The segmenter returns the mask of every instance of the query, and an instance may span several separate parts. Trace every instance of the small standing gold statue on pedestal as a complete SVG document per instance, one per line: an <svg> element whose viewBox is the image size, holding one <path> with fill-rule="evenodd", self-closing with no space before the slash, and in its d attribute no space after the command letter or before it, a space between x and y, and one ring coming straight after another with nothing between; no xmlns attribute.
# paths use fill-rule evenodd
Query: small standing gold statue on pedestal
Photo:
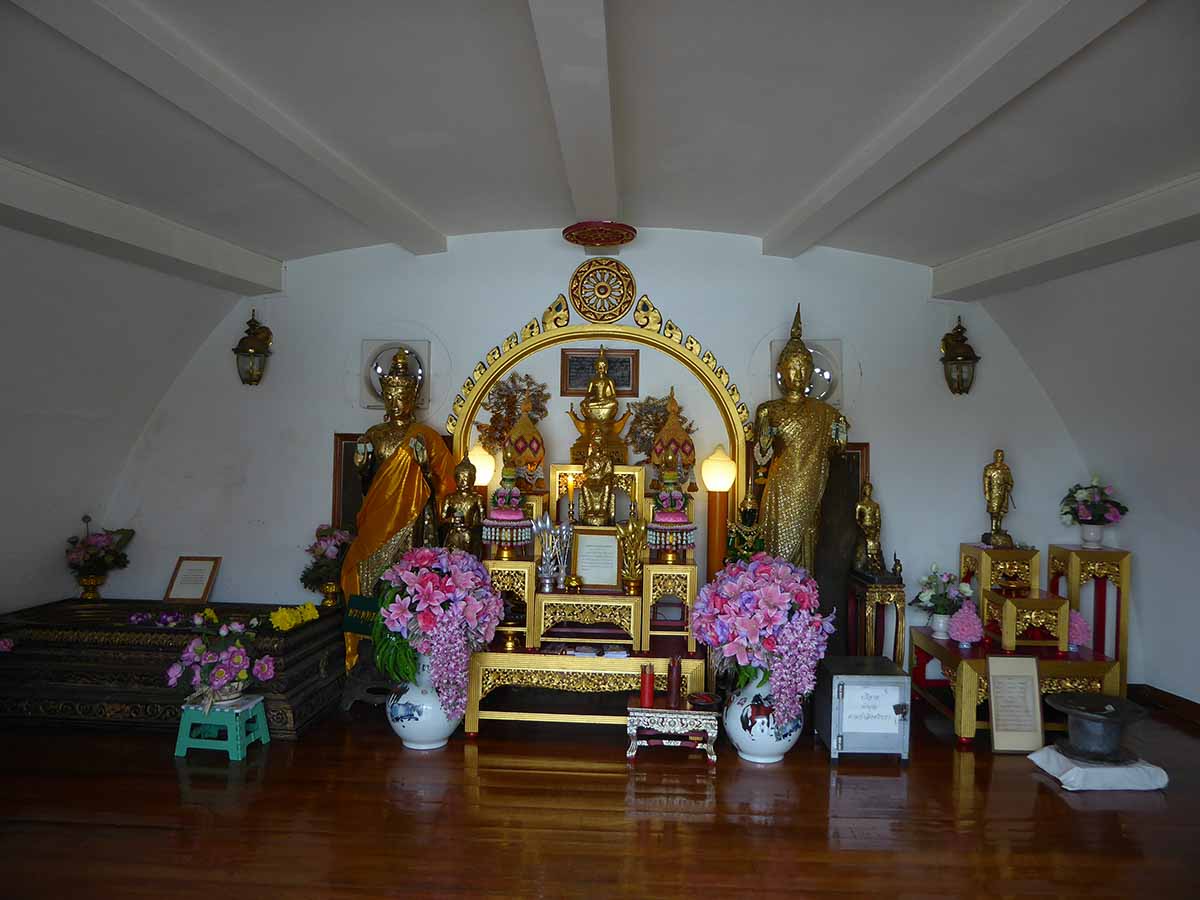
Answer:
<svg viewBox="0 0 1200 900"><path fill-rule="evenodd" d="M613 462L606 448L604 434L597 430L592 432L587 454L583 466L583 484L576 489L578 510L577 517L581 524L592 526L607 526L612 524L614 469Z"/></svg>
<svg viewBox="0 0 1200 900"><path fill-rule="evenodd" d="M568 413L580 434L579 439L572 445L570 453L572 463L579 465L590 451L595 434L600 433L603 445L615 465L624 465L627 461L627 448L620 434L631 414L628 410L624 416L617 418L617 396L615 384L608 375L608 363L604 349L601 345L595 364L595 375L589 382L586 395L580 404L582 416L576 415L573 403Z"/></svg>
<svg viewBox="0 0 1200 900"><path fill-rule="evenodd" d="M637 513L637 509L634 505L629 521L616 526L619 542L621 565L621 579L626 594L633 596L640 594L644 573L643 559L647 545L647 524Z"/></svg>
<svg viewBox="0 0 1200 900"><path fill-rule="evenodd" d="M448 549L460 549L471 553L482 559L482 541L481 537L482 521L485 514L483 501L474 488L476 468L465 456L454 469L456 490L443 499L441 514L443 521L449 523L444 545Z"/></svg>
<svg viewBox="0 0 1200 900"><path fill-rule="evenodd" d="M1009 512L1014 481L1010 468L1005 462L1005 452L1001 449L995 449L993 462L987 465L983 471L983 489L988 511L991 521L991 531L980 536L983 544L998 548L1010 548L1014 546L1013 538L1003 529L1003 517Z"/></svg>
<svg viewBox="0 0 1200 900"><path fill-rule="evenodd" d="M861 496L855 508L855 519L861 532L856 548L855 557L855 566L859 571L883 575L886 571L880 539L881 529L881 511L878 502L873 499L873 486L870 481L865 481L862 487Z"/></svg>

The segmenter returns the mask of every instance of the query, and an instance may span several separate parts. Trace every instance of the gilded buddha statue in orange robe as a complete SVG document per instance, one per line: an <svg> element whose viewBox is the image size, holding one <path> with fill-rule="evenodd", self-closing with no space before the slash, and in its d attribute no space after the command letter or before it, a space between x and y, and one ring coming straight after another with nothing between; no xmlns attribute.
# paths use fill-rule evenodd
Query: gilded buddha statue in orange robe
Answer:
<svg viewBox="0 0 1200 900"><path fill-rule="evenodd" d="M813 374L813 358L803 340L801 316L798 307L789 339L777 362L777 373L783 397L760 404L756 412L755 433L759 452L772 454L759 517L766 552L812 570L818 535L820 505L828 478L831 452L839 452L845 448L848 422L833 406L806 396Z"/></svg>
<svg viewBox="0 0 1200 900"><path fill-rule="evenodd" d="M424 537L413 533L431 497L430 486L421 468L428 466L438 503L454 488L454 460L442 437L435 430L415 421L414 414L419 379L410 372L407 352L402 349L393 357L389 371L379 379L385 406L385 418L360 437L354 460L364 482L365 497L357 517L357 535L342 565L341 586L345 596L372 594L379 576L400 556ZM358 662L358 635L345 634L347 672Z"/></svg>

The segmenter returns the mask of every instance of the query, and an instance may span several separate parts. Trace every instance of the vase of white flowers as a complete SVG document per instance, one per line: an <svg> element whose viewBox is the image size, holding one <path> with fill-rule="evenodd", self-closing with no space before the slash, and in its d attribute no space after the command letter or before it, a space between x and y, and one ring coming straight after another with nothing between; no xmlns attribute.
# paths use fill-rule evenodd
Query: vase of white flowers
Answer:
<svg viewBox="0 0 1200 900"><path fill-rule="evenodd" d="M1093 549L1103 547L1104 526L1117 524L1129 511L1127 507L1116 499L1112 485L1103 485L1100 476L1093 476L1089 485L1076 484L1070 488L1060 502L1060 520L1064 525L1079 524L1081 531L1081 543L1084 548Z"/></svg>
<svg viewBox="0 0 1200 900"><path fill-rule="evenodd" d="M950 639L948 628L951 616L958 610L964 600L970 598L973 592L969 584L960 581L954 573L941 570L937 564L932 564L929 572L919 582L921 589L911 604L931 612L930 622L933 637L940 639Z"/></svg>

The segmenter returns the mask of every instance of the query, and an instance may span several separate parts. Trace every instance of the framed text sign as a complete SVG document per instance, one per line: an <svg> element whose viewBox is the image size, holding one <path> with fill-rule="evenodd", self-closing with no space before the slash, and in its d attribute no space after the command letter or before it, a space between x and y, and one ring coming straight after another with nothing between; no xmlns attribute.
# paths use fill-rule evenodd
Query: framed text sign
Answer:
<svg viewBox="0 0 1200 900"><path fill-rule="evenodd" d="M998 657L988 656L987 661L989 706L993 752L1028 753L1040 749L1044 743L1041 701L1036 659L1029 657Z"/></svg>
<svg viewBox="0 0 1200 900"><path fill-rule="evenodd" d="M582 580L585 589L617 589L619 585L618 537L614 528L604 527L575 526L572 541L571 572Z"/></svg>
<svg viewBox="0 0 1200 900"><path fill-rule="evenodd" d="M222 557L202 557L182 556L178 559L164 598L165 602L186 602L207 603L218 573Z"/></svg>

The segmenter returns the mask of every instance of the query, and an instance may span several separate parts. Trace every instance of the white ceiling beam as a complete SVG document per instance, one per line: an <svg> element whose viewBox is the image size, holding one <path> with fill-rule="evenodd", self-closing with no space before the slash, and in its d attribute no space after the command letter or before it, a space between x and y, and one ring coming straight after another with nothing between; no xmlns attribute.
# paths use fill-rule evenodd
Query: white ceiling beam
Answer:
<svg viewBox="0 0 1200 900"><path fill-rule="evenodd" d="M0 158L0 224L235 293L252 296L282 291L283 263L141 209Z"/></svg>
<svg viewBox="0 0 1200 900"><path fill-rule="evenodd" d="M787 257L796 257L821 240L1143 4L1146 0L1031 0L966 55L910 107L855 152L763 238L763 254Z"/></svg>
<svg viewBox="0 0 1200 900"><path fill-rule="evenodd" d="M393 242L416 254L443 252L447 237L380 183L189 40L168 22L133 0L18 0L17 4L75 42L290 177L363 224L384 242Z"/></svg>
<svg viewBox="0 0 1200 900"><path fill-rule="evenodd" d="M934 267L931 294L938 299L969 301L1008 292L1180 244L1200 240L1200 172Z"/></svg>
<svg viewBox="0 0 1200 900"><path fill-rule="evenodd" d="M618 218L619 208L615 162L604 0L528 0L562 154L577 217L582 220L612 220Z"/></svg>

